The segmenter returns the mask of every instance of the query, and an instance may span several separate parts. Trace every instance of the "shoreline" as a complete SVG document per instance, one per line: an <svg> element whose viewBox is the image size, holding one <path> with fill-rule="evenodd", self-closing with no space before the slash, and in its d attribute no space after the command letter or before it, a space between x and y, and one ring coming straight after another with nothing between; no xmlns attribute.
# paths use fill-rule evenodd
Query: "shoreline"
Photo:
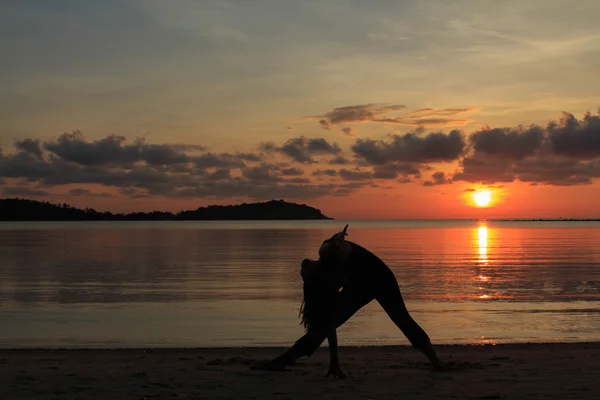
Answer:
<svg viewBox="0 0 600 400"><path fill-rule="evenodd" d="M153 347L149 346L123 347L42 347L0 347L0 353L5 352L16 352L21 351L25 352L56 351L66 352L71 351L153 351L195 351L193 352L202 351L210 352L217 351L234 351L238 350L259 351L283 351L291 347L293 341L285 345L260 345L238 346L171 346ZM514 347L559 346L578 346L582 345L596 346L600 346L600 340L587 340L583 341L549 341L486 343L441 343L432 341L434 348L460 348L499 347ZM343 349L357 350L366 349L386 349L390 350L399 349L415 349L409 344L384 344L346 345L340 344L338 348ZM325 341L320 348L327 348L327 341Z"/></svg>
<svg viewBox="0 0 600 400"><path fill-rule="evenodd" d="M600 356L600 342L481 344L433 344L441 359L448 367L448 373L433 373L424 355L409 345L340 346L340 365L348 377L343 381L325 377L329 361L328 349L322 345L311 358L301 358L286 371L259 371L250 369L251 364L275 357L288 347L252 347L61 349L56 348L0 349L0 396L3 400L22 399L104 399L108 398L139 399L163 398L208 399L257 399L270 398L291 400L314 398L341 399L396 399L400 398L423 399L596 399L600 390L597 369Z"/></svg>

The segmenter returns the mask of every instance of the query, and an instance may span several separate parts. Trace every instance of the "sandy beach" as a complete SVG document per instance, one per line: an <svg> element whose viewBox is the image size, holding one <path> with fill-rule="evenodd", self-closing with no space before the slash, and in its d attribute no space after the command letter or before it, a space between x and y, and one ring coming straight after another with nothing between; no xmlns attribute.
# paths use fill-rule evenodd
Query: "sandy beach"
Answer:
<svg viewBox="0 0 600 400"><path fill-rule="evenodd" d="M344 381L325 377L328 363L327 347L321 347L313 357L301 359L287 371L277 372L254 371L249 368L253 363L281 354L282 348L153 349L99 350L0 350L0 399L224 399L416 399L597 399L600 393L598 370L600 362L600 343L575 343L571 344L531 344L464 346L436 346L441 357L448 365L450 372L432 373L423 356L408 346L366 347L341 347L342 367L348 376Z"/></svg>

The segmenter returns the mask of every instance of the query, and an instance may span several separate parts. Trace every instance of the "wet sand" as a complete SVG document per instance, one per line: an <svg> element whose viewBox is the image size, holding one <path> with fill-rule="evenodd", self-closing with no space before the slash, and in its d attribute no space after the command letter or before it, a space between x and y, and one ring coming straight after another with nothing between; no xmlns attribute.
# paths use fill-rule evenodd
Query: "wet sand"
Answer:
<svg viewBox="0 0 600 400"><path fill-rule="evenodd" d="M436 346L441 359L449 366L449 372L433 373L423 354L407 346L363 347L341 347L340 352L342 369L348 376L344 381L326 377L329 350L323 346L312 358L303 358L287 371L277 372L256 371L249 368L253 363L274 357L282 352L283 348L147 349L103 350L0 350L0 400L23 399L256 399L524 399L600 399L600 343L575 343L571 344L533 344L466 346Z"/></svg>

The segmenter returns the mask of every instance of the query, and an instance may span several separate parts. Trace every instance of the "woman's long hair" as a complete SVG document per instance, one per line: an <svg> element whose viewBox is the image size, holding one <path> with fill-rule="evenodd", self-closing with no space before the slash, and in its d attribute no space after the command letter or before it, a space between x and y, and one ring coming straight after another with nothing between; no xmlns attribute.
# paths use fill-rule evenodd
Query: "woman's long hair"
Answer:
<svg viewBox="0 0 600 400"><path fill-rule="evenodd" d="M337 296L339 292L335 277L331 272L330 267L320 263L318 270L308 276L304 277L303 290L303 299L300 307L299 316L301 320L300 324L307 330L322 327L332 318Z"/></svg>

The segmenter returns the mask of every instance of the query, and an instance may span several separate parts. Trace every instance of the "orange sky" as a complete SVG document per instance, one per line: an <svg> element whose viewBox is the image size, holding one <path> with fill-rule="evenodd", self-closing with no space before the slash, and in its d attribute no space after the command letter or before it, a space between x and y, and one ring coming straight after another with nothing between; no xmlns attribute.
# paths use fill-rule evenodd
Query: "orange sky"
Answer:
<svg viewBox="0 0 600 400"><path fill-rule="evenodd" d="M58 5L38 0L7 4L0 18L0 45L9 61L0 65L0 185L3 197L24 197L113 211L184 210L212 204L231 204L279 199L313 205L334 218L480 218L599 217L600 135L600 94L596 83L600 81L600 4L595 0L561 1L382 1L375 7L339 0L317 2L232 2L221 0L170 3L136 0L82 1ZM488 187L492 192L492 203L486 208L473 207L472 192Z"/></svg>

